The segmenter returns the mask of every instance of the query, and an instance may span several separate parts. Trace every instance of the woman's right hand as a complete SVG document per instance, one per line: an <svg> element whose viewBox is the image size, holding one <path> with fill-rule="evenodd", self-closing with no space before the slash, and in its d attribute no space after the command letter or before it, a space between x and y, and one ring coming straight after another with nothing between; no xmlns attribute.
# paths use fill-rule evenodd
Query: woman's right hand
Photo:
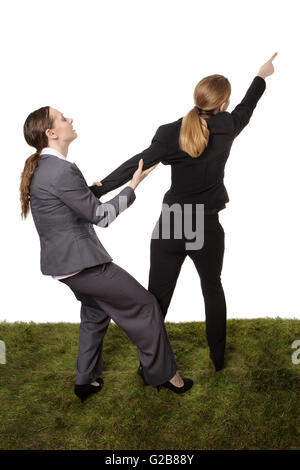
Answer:
<svg viewBox="0 0 300 470"><path fill-rule="evenodd" d="M276 52L266 63L261 66L257 75L260 76L265 79L268 76L274 73L274 67L272 63L273 59L275 58L278 53Z"/></svg>
<svg viewBox="0 0 300 470"><path fill-rule="evenodd" d="M132 179L129 185L132 189L136 189L136 188L141 181L158 165L158 163L151 167L146 170L142 171L143 165L143 159L140 159L139 162L138 168L133 175Z"/></svg>

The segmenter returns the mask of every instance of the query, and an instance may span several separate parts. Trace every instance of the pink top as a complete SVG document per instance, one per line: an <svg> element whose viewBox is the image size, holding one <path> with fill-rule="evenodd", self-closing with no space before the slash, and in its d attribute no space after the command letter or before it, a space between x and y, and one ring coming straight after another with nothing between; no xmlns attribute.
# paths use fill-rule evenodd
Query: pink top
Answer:
<svg viewBox="0 0 300 470"><path fill-rule="evenodd" d="M63 155L55 149L50 147L46 147L44 148L43 148L40 154L49 154L59 157L57 158L65 159L66 161L67 157ZM62 275L59 275L51 276L55 279L61 279L69 277L78 273L83 270L79 270L74 272Z"/></svg>

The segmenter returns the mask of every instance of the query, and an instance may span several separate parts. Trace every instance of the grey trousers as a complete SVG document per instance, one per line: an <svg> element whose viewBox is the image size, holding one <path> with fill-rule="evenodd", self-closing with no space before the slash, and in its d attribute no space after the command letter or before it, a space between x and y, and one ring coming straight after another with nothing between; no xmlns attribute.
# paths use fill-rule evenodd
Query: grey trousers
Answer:
<svg viewBox="0 0 300 470"><path fill-rule="evenodd" d="M102 354L104 337L111 318L124 331L132 342L137 346L139 358L143 368L145 380L149 385L158 385L171 379L177 371L177 366L165 327L164 321L160 307L156 298L125 270L113 262L109 262L85 269L77 274L59 281L69 286L81 304L81 321L79 331L79 350L76 365L76 384L84 384L92 382L102 374L103 359Z"/></svg>

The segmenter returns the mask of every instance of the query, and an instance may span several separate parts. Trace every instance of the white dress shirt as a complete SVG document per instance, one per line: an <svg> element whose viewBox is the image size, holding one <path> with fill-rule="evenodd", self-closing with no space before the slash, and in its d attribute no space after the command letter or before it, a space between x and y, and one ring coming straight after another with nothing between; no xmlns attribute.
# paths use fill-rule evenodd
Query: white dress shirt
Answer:
<svg viewBox="0 0 300 470"><path fill-rule="evenodd" d="M67 157L63 155L55 149L50 147L44 147L40 153L41 155L44 154L50 154L62 159L66 160L67 158ZM79 270L68 274L51 276L55 279L61 279L69 277L76 274L80 272L82 270Z"/></svg>

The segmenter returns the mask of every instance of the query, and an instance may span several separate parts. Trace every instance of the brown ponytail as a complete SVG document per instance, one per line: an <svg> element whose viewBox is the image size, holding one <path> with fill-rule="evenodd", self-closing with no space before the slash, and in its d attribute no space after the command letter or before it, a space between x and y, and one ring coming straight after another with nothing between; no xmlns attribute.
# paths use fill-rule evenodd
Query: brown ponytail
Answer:
<svg viewBox="0 0 300 470"><path fill-rule="evenodd" d="M21 216L24 220L26 218L29 211L30 193L29 189L34 172L37 166L40 159L40 154L37 152L26 159L25 163L24 168L21 174L20 192L21 212Z"/></svg>
<svg viewBox="0 0 300 470"><path fill-rule="evenodd" d="M180 149L187 153L193 158L199 157L204 151L208 144L210 133L204 117L208 117L217 113L221 104L229 99L231 91L231 86L227 78L221 75L215 74L203 78L196 86L194 92L194 101L196 106L185 115L182 121L179 138L179 145Z"/></svg>
<svg viewBox="0 0 300 470"><path fill-rule="evenodd" d="M50 115L50 106L45 106L31 113L27 118L25 122L23 131L26 142L31 146L37 148L36 152L26 159L23 170L21 174L20 191L21 212L21 216L24 220L29 212L30 194L30 186L33 175L40 159L40 153L42 149L48 145L48 139L45 131L54 127L54 120Z"/></svg>

